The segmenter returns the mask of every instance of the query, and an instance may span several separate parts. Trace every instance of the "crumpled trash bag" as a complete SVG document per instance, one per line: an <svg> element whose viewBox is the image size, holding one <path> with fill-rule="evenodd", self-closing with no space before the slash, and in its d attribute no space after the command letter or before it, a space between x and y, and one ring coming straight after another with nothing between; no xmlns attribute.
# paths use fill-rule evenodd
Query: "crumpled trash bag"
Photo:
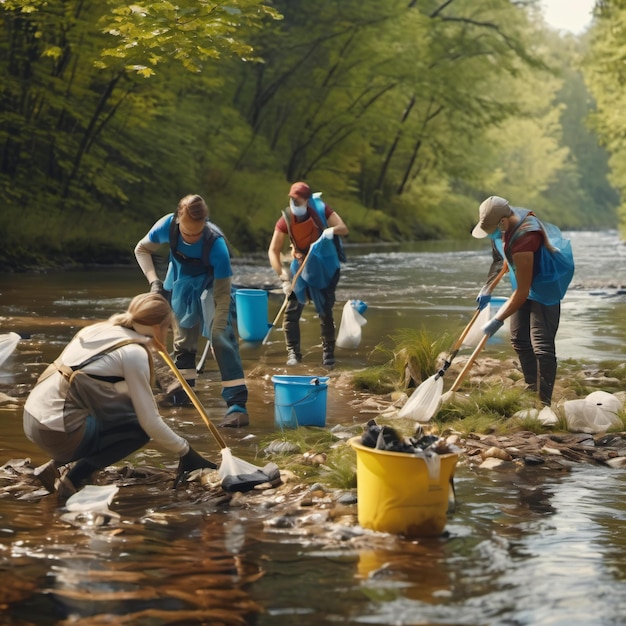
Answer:
<svg viewBox="0 0 626 626"><path fill-rule="evenodd" d="M441 439L434 435L424 435L421 425L418 424L414 437L403 439L392 427L384 425L380 427L373 418L367 423L361 439L362 445L382 451L406 453L423 459L426 465L430 481L435 482L439 481L440 471L440 454L434 445Z"/></svg>
<svg viewBox="0 0 626 626"><path fill-rule="evenodd" d="M22 336L14 332L11 332L0 335L0 365L2 365L7 358L11 355L17 346Z"/></svg>
<svg viewBox="0 0 626 626"><path fill-rule="evenodd" d="M114 484L105 486L91 485L87 485L68 498L66 502L66 508L70 511L108 511L108 507L119 490L118 486Z"/></svg>
<svg viewBox="0 0 626 626"><path fill-rule="evenodd" d="M622 409L622 403L615 395L601 391L596 391L591 393L583 399L566 401L563 406L568 429L573 432L582 432L591 434L605 432L611 428L620 428L623 424L617 413Z"/></svg>
<svg viewBox="0 0 626 626"><path fill-rule="evenodd" d="M362 314L367 308L366 304L359 300L348 300L344 306L339 330L336 341L336 346L345 349L355 349L359 347L361 341L362 333L361 327L367 323L367 321Z"/></svg>
<svg viewBox="0 0 626 626"><path fill-rule="evenodd" d="M278 467L275 463L269 463L262 468L250 473L235 475L228 475L222 481L221 485L223 490L229 493L236 492L247 492L252 490L258 485L270 482L273 486L280 483L280 471Z"/></svg>
<svg viewBox="0 0 626 626"><path fill-rule="evenodd" d="M423 435L422 428L418 425L415 436L408 439L402 439L393 428L387 425L379 426L374 419L368 421L361 439L362 445L375 449L402 453L415 454L424 451L434 443L439 440L439 437L432 435Z"/></svg>

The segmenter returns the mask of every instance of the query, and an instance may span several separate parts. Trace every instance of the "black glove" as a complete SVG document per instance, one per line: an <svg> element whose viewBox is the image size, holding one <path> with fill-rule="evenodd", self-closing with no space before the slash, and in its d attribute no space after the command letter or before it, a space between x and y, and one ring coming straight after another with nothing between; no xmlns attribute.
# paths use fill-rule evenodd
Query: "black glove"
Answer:
<svg viewBox="0 0 626 626"><path fill-rule="evenodd" d="M160 279L156 279L150 283L150 292L153 293L157 293L162 296L165 297L167 296L163 287L163 283Z"/></svg>
<svg viewBox="0 0 626 626"><path fill-rule="evenodd" d="M187 474L197 469L209 468L212 469L217 469L217 465L203 457L190 446L188 452L180 458L176 476L174 482L173 488L176 488L180 482L184 479Z"/></svg>

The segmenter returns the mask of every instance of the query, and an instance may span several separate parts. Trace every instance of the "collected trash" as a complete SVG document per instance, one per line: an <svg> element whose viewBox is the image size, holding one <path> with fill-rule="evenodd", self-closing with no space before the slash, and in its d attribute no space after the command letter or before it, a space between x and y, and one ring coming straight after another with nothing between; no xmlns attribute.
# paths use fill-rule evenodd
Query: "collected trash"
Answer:
<svg viewBox="0 0 626 626"><path fill-rule="evenodd" d="M410 537L438 536L445 527L448 511L454 508L453 477L458 455L446 441L436 436L424 434L419 424L413 437L403 438L393 428L376 424L375 420L369 420L362 436L354 437L348 441L357 454L357 503L359 524L363 527L381 532L397 533Z"/></svg>
<svg viewBox="0 0 626 626"><path fill-rule="evenodd" d="M563 407L568 429L573 432L594 433L604 432L612 428L618 428L622 427L622 421L618 414L623 408L622 402L613 394L602 391L594 391L584 398L564 402Z"/></svg>
<svg viewBox="0 0 626 626"><path fill-rule="evenodd" d="M348 300L344 306L339 330L336 341L336 346L345 349L356 349L360 344L362 336L362 328L367 322L363 315L367 308L367 304L360 300Z"/></svg>
<svg viewBox="0 0 626 626"><path fill-rule="evenodd" d="M14 332L8 332L10 333L0 334L0 365L2 365L7 358L11 355L17 346L22 336Z"/></svg>
<svg viewBox="0 0 626 626"><path fill-rule="evenodd" d="M119 490L119 487L115 485L107 485L103 486L93 485L87 485L67 499L66 503L66 507L69 511L78 512L83 512L87 511L96 512L108 512L108 507Z"/></svg>
<svg viewBox="0 0 626 626"><path fill-rule="evenodd" d="M368 421L361 439L361 444L366 447L393 452L397 452L422 456L428 456L428 454L440 454L458 453L459 449L453 446L448 445L446 441L435 435L425 435L421 426L418 424L415 433L412 437L401 437L394 428L387 425L379 426L373 418Z"/></svg>

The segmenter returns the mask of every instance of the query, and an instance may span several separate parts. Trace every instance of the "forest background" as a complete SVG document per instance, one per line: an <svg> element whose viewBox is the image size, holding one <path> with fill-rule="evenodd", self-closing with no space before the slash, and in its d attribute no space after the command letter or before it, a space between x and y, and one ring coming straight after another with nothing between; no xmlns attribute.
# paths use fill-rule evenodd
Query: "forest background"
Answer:
<svg viewBox="0 0 626 626"><path fill-rule="evenodd" d="M77 263L130 262L134 246L157 218L174 210L181 196L198 192L209 202L211 217L223 230L237 253L265 252L292 181L306 180L349 224L351 242L405 241L467 238L477 215L477 206L487 195L498 194L566 229L618 228L626 236L626 1L598 0L590 30L578 36L556 32L544 24L537 0L228 0L149 0L132 5L120 0L0 0L0 199L3 218L0 233L0 266L9 271Z"/></svg>

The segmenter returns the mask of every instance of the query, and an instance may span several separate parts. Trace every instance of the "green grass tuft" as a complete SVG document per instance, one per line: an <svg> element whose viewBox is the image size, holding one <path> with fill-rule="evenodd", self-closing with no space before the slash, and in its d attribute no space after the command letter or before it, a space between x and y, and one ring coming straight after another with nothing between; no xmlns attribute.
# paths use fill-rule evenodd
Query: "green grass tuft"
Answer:
<svg viewBox="0 0 626 626"><path fill-rule="evenodd" d="M387 365L382 365L353 372L351 376L352 384L356 390L367 391L381 395L387 394L397 389L399 382L399 378L397 372Z"/></svg>

